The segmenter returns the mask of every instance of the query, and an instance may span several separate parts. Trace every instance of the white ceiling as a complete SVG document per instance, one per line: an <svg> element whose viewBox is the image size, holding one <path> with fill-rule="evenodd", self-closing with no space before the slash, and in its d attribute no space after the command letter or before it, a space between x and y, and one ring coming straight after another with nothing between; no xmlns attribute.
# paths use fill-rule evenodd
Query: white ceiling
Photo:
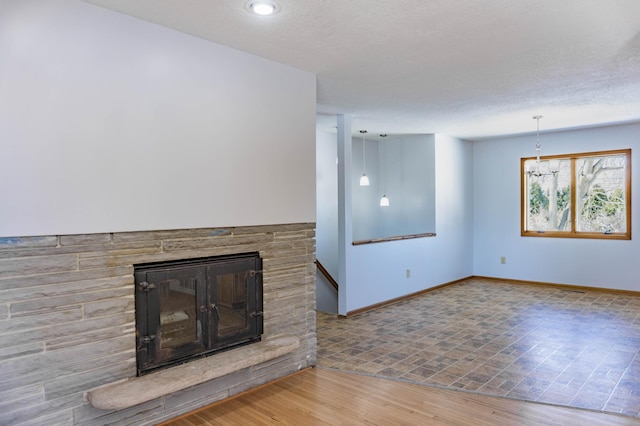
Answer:
<svg viewBox="0 0 640 426"><path fill-rule="evenodd" d="M533 115L542 114L541 131L640 121L640 0L277 0L283 9L276 16L262 17L247 13L245 0L85 0L101 6L317 74L317 100L319 112L352 114L354 129L366 128L371 133L442 133L471 140L536 131Z"/></svg>

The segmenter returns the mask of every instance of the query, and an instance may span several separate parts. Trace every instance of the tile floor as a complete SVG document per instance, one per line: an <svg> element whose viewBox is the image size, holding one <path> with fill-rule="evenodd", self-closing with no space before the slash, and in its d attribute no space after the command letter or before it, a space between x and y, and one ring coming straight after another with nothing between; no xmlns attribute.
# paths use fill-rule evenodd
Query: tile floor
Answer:
<svg viewBox="0 0 640 426"><path fill-rule="evenodd" d="M640 297L595 291L580 291L525 284L512 284L474 278L414 298L362 313L346 319L323 313L317 314L318 366L491 395L591 409L640 417Z"/></svg>

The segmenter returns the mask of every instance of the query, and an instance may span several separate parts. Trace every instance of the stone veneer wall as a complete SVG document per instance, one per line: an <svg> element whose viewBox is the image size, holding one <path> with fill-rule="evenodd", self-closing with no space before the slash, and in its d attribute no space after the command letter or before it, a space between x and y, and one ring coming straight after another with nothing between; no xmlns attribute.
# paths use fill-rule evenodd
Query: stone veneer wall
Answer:
<svg viewBox="0 0 640 426"><path fill-rule="evenodd" d="M315 236L313 223L248 227L7 238L0 238L0 424L24 425L85 424L148 424L168 419L316 364L315 305ZM131 408L115 412L96 409L84 400L83 392L96 386L135 376L135 328L133 264L229 254L258 251L263 259L264 279L264 337L286 333L298 336L300 348L291 354Z"/></svg>

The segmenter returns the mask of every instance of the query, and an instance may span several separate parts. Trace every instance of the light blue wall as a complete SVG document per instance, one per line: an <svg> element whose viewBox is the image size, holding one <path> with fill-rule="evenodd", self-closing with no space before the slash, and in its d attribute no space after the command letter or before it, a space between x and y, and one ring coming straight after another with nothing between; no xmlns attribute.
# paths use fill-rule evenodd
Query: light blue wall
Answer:
<svg viewBox="0 0 640 426"><path fill-rule="evenodd" d="M382 196L382 184L379 165L379 143L375 140L368 140L365 142L366 146L366 163L367 175L370 181L370 186L359 186L359 179L363 172L362 149L362 138L352 138L353 158L353 171L351 179L351 183L353 191L352 203L353 223L353 240L361 240L375 238L381 236L380 221L380 216L381 210L379 204L380 197Z"/></svg>
<svg viewBox="0 0 640 426"><path fill-rule="evenodd" d="M472 275L511 279L640 291L640 265L637 261L640 245L636 239L629 241L614 241L579 239L527 238L520 237L520 158L535 155L535 141L532 135L473 142L462 141L442 135L435 135L436 207L436 237L354 246L349 239L337 240L348 259L341 283L347 283L341 290L339 313L344 314L368 306ZM640 164L640 124L624 125L542 134L543 155L561 154L632 148L632 163ZM638 227L637 218L640 211L636 196L632 201L632 229ZM632 170L632 186L640 189L638 167ZM360 168L354 164L353 174L361 173ZM322 234L320 225L318 234L319 248ZM411 269L411 278L406 277L406 269ZM502 256L507 258L506 264L499 263Z"/></svg>
<svg viewBox="0 0 640 426"><path fill-rule="evenodd" d="M337 150L336 133L318 128L316 132L316 203L317 207L316 218L316 227L318 231L316 237L316 257L331 274L335 279L338 275L338 201Z"/></svg>
<svg viewBox="0 0 640 426"><path fill-rule="evenodd" d="M423 135L408 139L432 145L431 158L425 160L425 167L435 167L435 185L425 184L428 194L435 195L436 237L352 246L351 226L356 217L357 203L351 203L360 188L356 181L362 171L361 138L351 139L350 118L344 116L344 129L324 129L319 126L317 133L317 257L340 283L340 292L338 313L344 315L352 311L472 275L472 180L472 143L440 135ZM376 151L372 149L367 154L367 164L373 164L371 171L372 187L376 188ZM318 307L333 303L323 287L317 293ZM343 179L350 184L340 191L339 172L343 172ZM336 169L336 155L344 160ZM339 235L340 221L344 221L341 231L347 235ZM405 276L408 268L411 277ZM376 142L367 142L371 147ZM354 143L359 144L352 150Z"/></svg>
<svg viewBox="0 0 640 426"><path fill-rule="evenodd" d="M640 261L640 243L637 236L628 241L520 237L520 158L535 155L535 135L524 136L474 142L473 147L474 214L473 219L474 275L627 290L640 290ZM541 134L542 155L588 152L632 148L632 192L632 230L638 232L640 208L637 195L640 188L640 124L625 125ZM501 255L507 258L506 264L499 263Z"/></svg>
<svg viewBox="0 0 640 426"><path fill-rule="evenodd" d="M352 138L353 153L352 196L353 220L353 240L363 240L396 236L435 232L435 135L410 135L392 136L380 141L366 140L366 167L371 186L359 186L359 180L363 170L362 138ZM390 207L380 207L379 202L384 192L390 200Z"/></svg>
<svg viewBox="0 0 640 426"><path fill-rule="evenodd" d="M335 129L331 130L318 127L316 131L316 203L317 207L316 220L316 257L328 271L334 279L338 279L338 269L339 265L338 252L338 198L337 145ZM337 292L320 273L316 273L316 307L319 311L337 313Z"/></svg>
<svg viewBox="0 0 640 426"><path fill-rule="evenodd" d="M341 288L339 313L344 315L352 311L472 275L472 245L470 239L472 232L472 148L471 143L440 135L435 135L436 217L436 237L353 246L348 242L344 247L348 261L346 265L346 284L343 295ZM410 278L406 276L406 269L410 269Z"/></svg>

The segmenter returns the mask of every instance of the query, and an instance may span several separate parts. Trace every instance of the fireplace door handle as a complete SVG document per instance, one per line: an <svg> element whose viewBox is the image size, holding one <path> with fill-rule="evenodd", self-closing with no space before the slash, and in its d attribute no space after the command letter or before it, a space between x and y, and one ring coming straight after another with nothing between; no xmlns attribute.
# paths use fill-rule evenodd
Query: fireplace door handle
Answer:
<svg viewBox="0 0 640 426"><path fill-rule="evenodd" d="M211 302L210 307L213 312L215 316L215 320L218 321L219 321L219 315L217 306L213 303L212 304Z"/></svg>

